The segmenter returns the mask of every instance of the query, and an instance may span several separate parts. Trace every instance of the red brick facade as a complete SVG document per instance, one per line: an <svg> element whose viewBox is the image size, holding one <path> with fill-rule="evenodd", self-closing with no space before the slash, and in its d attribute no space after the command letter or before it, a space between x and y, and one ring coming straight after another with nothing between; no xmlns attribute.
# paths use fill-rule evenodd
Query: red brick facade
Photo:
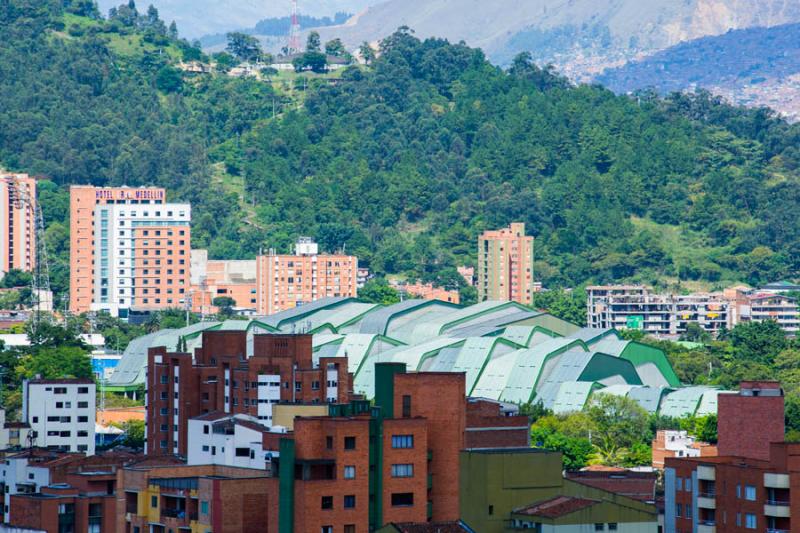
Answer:
<svg viewBox="0 0 800 533"><path fill-rule="evenodd" d="M328 395L327 370L335 369L337 376L337 403L346 403L350 400L352 388L352 375L348 373L346 360L342 358L321 358L317 367L312 363L312 335L257 335L253 337L252 357L247 357L247 332L243 331L203 332L202 347L196 350L194 363L190 354L169 353L163 348L152 348L148 355L147 396L147 453L152 455L177 453L185 456L187 452L188 419L212 412L257 416L258 391L256 385L259 375L281 375L280 401L305 404L324 404ZM227 371L230 378L224 379Z"/></svg>
<svg viewBox="0 0 800 533"><path fill-rule="evenodd" d="M783 441L785 432L784 421L784 397L779 382L759 382L741 382L739 394L733 395L721 394L718 399L718 455L723 456L738 456L769 461L770 443Z"/></svg>
<svg viewBox="0 0 800 533"><path fill-rule="evenodd" d="M501 405L493 400L481 399L468 399L466 417L466 448L470 449L481 448L524 448L530 446L530 425L528 417L517 415L511 416L502 413Z"/></svg>

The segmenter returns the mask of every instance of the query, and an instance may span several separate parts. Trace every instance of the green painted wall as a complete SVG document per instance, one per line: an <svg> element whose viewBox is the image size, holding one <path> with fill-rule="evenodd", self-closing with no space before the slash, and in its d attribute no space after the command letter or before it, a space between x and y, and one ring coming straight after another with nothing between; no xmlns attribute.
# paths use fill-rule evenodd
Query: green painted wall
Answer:
<svg viewBox="0 0 800 533"><path fill-rule="evenodd" d="M598 522L655 522L657 518L656 507L564 479L562 475L562 458L560 453L525 449L520 450L462 451L460 458L461 489L460 494L461 518L471 528L482 533L504 533L513 510L560 495L582 497L609 501L609 505L597 506ZM600 520L600 515L614 519Z"/></svg>
<svg viewBox="0 0 800 533"><path fill-rule="evenodd" d="M279 533L293 533L294 529L294 481L295 459L295 443L293 439L281 439L279 446L280 457L279 468Z"/></svg>

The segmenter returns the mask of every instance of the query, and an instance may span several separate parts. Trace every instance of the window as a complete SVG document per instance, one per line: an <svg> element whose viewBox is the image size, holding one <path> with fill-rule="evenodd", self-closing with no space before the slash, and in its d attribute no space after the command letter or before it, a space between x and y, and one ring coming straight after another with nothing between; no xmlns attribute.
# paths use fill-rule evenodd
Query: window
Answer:
<svg viewBox="0 0 800 533"><path fill-rule="evenodd" d="M321 529L321 533L333 533L333 526L322 526Z"/></svg>
<svg viewBox="0 0 800 533"><path fill-rule="evenodd" d="M683 478L679 477L677 477L676 480L676 490L678 491L682 491L683 489Z"/></svg>
<svg viewBox="0 0 800 533"><path fill-rule="evenodd" d="M87 423L88 421L88 416L79 416L78 418L78 422L81 423Z"/></svg>
<svg viewBox="0 0 800 533"><path fill-rule="evenodd" d="M78 394L88 394L89 390L88 387L79 387L78 390Z"/></svg>
<svg viewBox="0 0 800 533"><path fill-rule="evenodd" d="M84 401L81 401L77 403L77 407L80 408L88 408L88 402Z"/></svg>
<svg viewBox="0 0 800 533"><path fill-rule="evenodd" d="M751 501L755 501L756 499L756 486L746 485L745 488L745 499Z"/></svg>
<svg viewBox="0 0 800 533"><path fill-rule="evenodd" d="M55 387L53 392L54 394L59 395L66 394L67 390L66 387Z"/></svg>
<svg viewBox="0 0 800 533"><path fill-rule="evenodd" d="M407 477L413 477L413 464L393 464L391 467L391 473L392 477L400 477L398 478Z"/></svg>
<svg viewBox="0 0 800 533"><path fill-rule="evenodd" d="M755 514L746 513L745 518L745 527L748 529L756 529L757 525L757 518Z"/></svg>
<svg viewBox="0 0 800 533"><path fill-rule="evenodd" d="M393 493L391 496L391 505L395 507L403 506L407 507L409 506L413 506L414 502L414 497L413 493Z"/></svg>
<svg viewBox="0 0 800 533"><path fill-rule="evenodd" d="M597 531L604 531L605 529L605 527L603 523L595 523L594 526L594 530Z"/></svg>
<svg viewBox="0 0 800 533"><path fill-rule="evenodd" d="M355 508L356 504L356 496L354 495L345 495L343 499L343 505L345 509L351 509Z"/></svg>
<svg viewBox="0 0 800 533"><path fill-rule="evenodd" d="M402 400L402 418L411 418L411 395L403 395Z"/></svg>
<svg viewBox="0 0 800 533"><path fill-rule="evenodd" d="M206 514L207 515L209 511L209 506L208 501L201 501L200 507L201 511L202 514Z"/></svg>
<svg viewBox="0 0 800 533"><path fill-rule="evenodd" d="M348 525L344 525L343 532L346 533L356 533L356 527L354 524L350 524Z"/></svg>
<svg viewBox="0 0 800 533"><path fill-rule="evenodd" d="M356 437L354 436L346 436L344 439L344 446L345 450L352 450L356 449Z"/></svg>
<svg viewBox="0 0 800 533"><path fill-rule="evenodd" d="M676 503L676 517L680 518L682 515L682 506L679 502L677 505Z"/></svg>
<svg viewBox="0 0 800 533"><path fill-rule="evenodd" d="M618 524L616 523L609 523L608 526L608 530L611 531L617 531L618 529Z"/></svg>
<svg viewBox="0 0 800 533"><path fill-rule="evenodd" d="M324 510L332 510L333 508L333 496L322 496L321 499L321 509Z"/></svg>
<svg viewBox="0 0 800 533"><path fill-rule="evenodd" d="M345 466L344 469L344 479L355 479L355 466Z"/></svg>
<svg viewBox="0 0 800 533"><path fill-rule="evenodd" d="M413 435L392 435L392 448L397 449L414 448Z"/></svg>
<svg viewBox="0 0 800 533"><path fill-rule="evenodd" d="M151 507L153 508L157 508L158 506L158 496L151 496Z"/></svg>

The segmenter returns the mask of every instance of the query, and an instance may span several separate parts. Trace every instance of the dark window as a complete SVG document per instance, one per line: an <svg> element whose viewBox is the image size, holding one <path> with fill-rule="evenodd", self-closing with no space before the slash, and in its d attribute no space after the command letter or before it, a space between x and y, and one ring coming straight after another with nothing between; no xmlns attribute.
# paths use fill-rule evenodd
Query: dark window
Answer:
<svg viewBox="0 0 800 533"><path fill-rule="evenodd" d="M344 508L346 509L350 509L355 508L356 504L356 496L354 495L345 495L343 500Z"/></svg>
<svg viewBox="0 0 800 533"><path fill-rule="evenodd" d="M333 508L333 496L322 496L321 501L321 509L326 510L332 510Z"/></svg>
<svg viewBox="0 0 800 533"><path fill-rule="evenodd" d="M153 508L157 508L158 506L158 496L151 496L151 507Z"/></svg>
<svg viewBox="0 0 800 533"><path fill-rule="evenodd" d="M352 524L348 524L350 525L345 525L343 531L345 533L356 533L356 526Z"/></svg>
<svg viewBox="0 0 800 533"><path fill-rule="evenodd" d="M391 496L391 506L413 506L414 502L414 497L413 493L393 493Z"/></svg>
<svg viewBox="0 0 800 533"><path fill-rule="evenodd" d="M81 394L88 394L89 390L88 387L79 387L78 389L78 393Z"/></svg>
<svg viewBox="0 0 800 533"><path fill-rule="evenodd" d="M344 439L344 446L345 450L352 450L356 449L356 437L352 436L346 436Z"/></svg>
<svg viewBox="0 0 800 533"><path fill-rule="evenodd" d="M403 395L402 400L402 418L411 418L411 395Z"/></svg>
<svg viewBox="0 0 800 533"><path fill-rule="evenodd" d="M209 425L204 425L203 428L203 433L205 434L209 434Z"/></svg>
<svg viewBox="0 0 800 533"><path fill-rule="evenodd" d="M326 436L326 448L330 450L331 449L333 449L333 437L331 436Z"/></svg>
<svg viewBox="0 0 800 533"><path fill-rule="evenodd" d="M242 448L240 447L235 449L235 456L238 457L250 457L250 452L249 448Z"/></svg>

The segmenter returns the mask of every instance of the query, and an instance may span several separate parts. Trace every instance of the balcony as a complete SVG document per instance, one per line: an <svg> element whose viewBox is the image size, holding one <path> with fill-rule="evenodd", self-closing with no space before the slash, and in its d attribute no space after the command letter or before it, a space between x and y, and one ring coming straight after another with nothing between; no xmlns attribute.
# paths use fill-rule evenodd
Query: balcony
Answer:
<svg viewBox="0 0 800 533"><path fill-rule="evenodd" d="M782 501L768 500L764 506L764 515L769 517L784 518L790 518L790 501Z"/></svg>
<svg viewBox="0 0 800 533"><path fill-rule="evenodd" d="M766 488L785 489L789 489L790 485L789 474L768 473L764 473L764 485Z"/></svg>
<svg viewBox="0 0 800 533"><path fill-rule="evenodd" d="M697 499L697 504L698 508L705 509L716 509L716 495L713 493L699 493Z"/></svg>
<svg viewBox="0 0 800 533"><path fill-rule="evenodd" d="M697 476L698 480L715 481L715 467L711 466L700 465L697 469Z"/></svg>
<svg viewBox="0 0 800 533"><path fill-rule="evenodd" d="M699 523L697 527L697 533L715 533L716 529L715 522L711 521L712 522L707 522Z"/></svg>

